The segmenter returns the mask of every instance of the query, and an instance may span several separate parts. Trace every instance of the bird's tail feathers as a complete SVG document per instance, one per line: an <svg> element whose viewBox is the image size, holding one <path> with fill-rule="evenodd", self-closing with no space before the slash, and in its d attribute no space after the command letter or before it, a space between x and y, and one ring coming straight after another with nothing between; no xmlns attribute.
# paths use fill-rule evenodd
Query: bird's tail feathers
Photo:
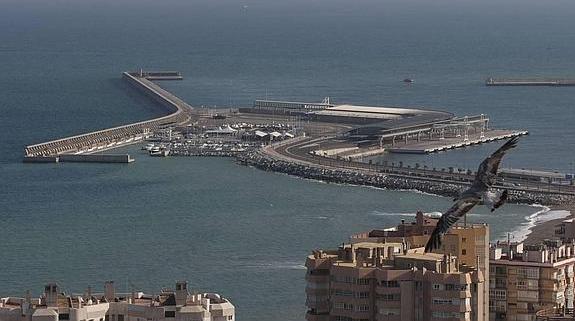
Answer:
<svg viewBox="0 0 575 321"><path fill-rule="evenodd" d="M499 197L499 199L494 203L492 208L491 211L492 212L496 209L502 206L507 201L508 197L508 190L506 189L505 188Z"/></svg>

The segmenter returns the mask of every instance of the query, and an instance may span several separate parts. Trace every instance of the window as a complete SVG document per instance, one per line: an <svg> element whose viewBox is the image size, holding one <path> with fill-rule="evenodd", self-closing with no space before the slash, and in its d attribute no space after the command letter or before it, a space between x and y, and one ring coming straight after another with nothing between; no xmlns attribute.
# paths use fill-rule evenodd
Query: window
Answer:
<svg viewBox="0 0 575 321"><path fill-rule="evenodd" d="M435 290L443 290L443 286L442 284L438 284L434 283L432 286L432 289Z"/></svg>
<svg viewBox="0 0 575 321"><path fill-rule="evenodd" d="M117 321L124 321L124 316L123 314L119 314L118 316L117 314Z"/></svg>
<svg viewBox="0 0 575 321"><path fill-rule="evenodd" d="M69 314L67 313L63 313L59 314L59 320L69 320L70 318L69 319Z"/></svg>
<svg viewBox="0 0 575 321"><path fill-rule="evenodd" d="M356 311L362 312L366 312L370 310L369 307L369 305L359 305L356 307Z"/></svg>
<svg viewBox="0 0 575 321"><path fill-rule="evenodd" d="M381 308L378 313L384 316L399 316L400 314L400 309L396 308Z"/></svg>
<svg viewBox="0 0 575 321"><path fill-rule="evenodd" d="M368 292L357 292L356 294L356 298L360 298L360 299L364 298L368 298L370 293Z"/></svg>
<svg viewBox="0 0 575 321"><path fill-rule="evenodd" d="M175 318L175 311L165 311L165 318Z"/></svg>
<svg viewBox="0 0 575 321"><path fill-rule="evenodd" d="M462 249L462 255L466 255L466 249Z"/></svg>
<svg viewBox="0 0 575 321"><path fill-rule="evenodd" d="M539 269L537 268L519 268L518 267L517 272L518 277L529 278L533 278L538 279L539 277Z"/></svg>
<svg viewBox="0 0 575 321"><path fill-rule="evenodd" d="M495 273L497 274L504 275L508 274L505 272L507 272L505 267L495 267Z"/></svg>
<svg viewBox="0 0 575 321"><path fill-rule="evenodd" d="M435 318L459 318L460 316L458 312L454 312L438 311L434 311L431 315Z"/></svg>
<svg viewBox="0 0 575 321"><path fill-rule="evenodd" d="M490 297L490 298L498 300L506 300L506 290L490 289L489 293Z"/></svg>
<svg viewBox="0 0 575 321"><path fill-rule="evenodd" d="M466 238L464 236L462 239L462 243L465 243L466 242Z"/></svg>
<svg viewBox="0 0 575 321"><path fill-rule="evenodd" d="M357 280L357 284L360 285L369 285L370 281L369 279L363 278L358 278Z"/></svg>
<svg viewBox="0 0 575 321"><path fill-rule="evenodd" d="M401 294L399 293L393 293L391 294L383 294L379 296L378 297L384 301L400 301L401 299Z"/></svg>
<svg viewBox="0 0 575 321"><path fill-rule="evenodd" d="M353 296L353 292L352 291L342 290L335 290L334 294L336 295L334 296Z"/></svg>
<svg viewBox="0 0 575 321"><path fill-rule="evenodd" d="M496 278L495 281L495 287L498 288L504 289L507 288L507 279L505 278ZM519 289L519 286L518 287Z"/></svg>
<svg viewBox="0 0 575 321"><path fill-rule="evenodd" d="M353 310L353 304L341 302L335 302L334 307L335 309L352 310Z"/></svg>
<svg viewBox="0 0 575 321"><path fill-rule="evenodd" d="M399 287L399 282L394 280L392 281L381 281L380 284L381 286L386 287L395 288Z"/></svg>
<svg viewBox="0 0 575 321"><path fill-rule="evenodd" d="M454 298L433 298L432 303L436 305L460 305L460 299Z"/></svg>

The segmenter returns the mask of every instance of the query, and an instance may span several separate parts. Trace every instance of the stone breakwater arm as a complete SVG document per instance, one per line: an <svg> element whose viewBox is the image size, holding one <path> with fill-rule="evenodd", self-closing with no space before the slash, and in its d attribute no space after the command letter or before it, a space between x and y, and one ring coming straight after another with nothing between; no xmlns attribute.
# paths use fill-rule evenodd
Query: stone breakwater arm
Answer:
<svg viewBox="0 0 575 321"><path fill-rule="evenodd" d="M150 132L162 126L170 124L179 124L187 122L190 118L189 113L192 109L192 107L180 99L149 80L145 77L141 77L136 73L123 72L123 79L142 92L169 110L169 114L161 117L135 123L102 130L59 139L25 147L25 157L47 157L67 153L71 153L99 151L104 148L117 147L127 144L131 138L131 142L141 139Z"/></svg>
<svg viewBox="0 0 575 321"><path fill-rule="evenodd" d="M273 171L304 178L343 184L361 185L396 190L415 190L426 193L449 197L455 197L470 184L470 181L459 181L420 176L407 175L396 173L387 173L368 168L340 167L334 163L330 164L326 159L323 164L319 164L310 158L306 158L289 153L289 146L293 147L298 144L310 143L310 140L300 139L299 142L292 142L281 145L269 146L254 152L237 155L238 163L268 171ZM510 189L510 201L516 203L551 205L570 203L575 202L575 197L571 195L528 190Z"/></svg>

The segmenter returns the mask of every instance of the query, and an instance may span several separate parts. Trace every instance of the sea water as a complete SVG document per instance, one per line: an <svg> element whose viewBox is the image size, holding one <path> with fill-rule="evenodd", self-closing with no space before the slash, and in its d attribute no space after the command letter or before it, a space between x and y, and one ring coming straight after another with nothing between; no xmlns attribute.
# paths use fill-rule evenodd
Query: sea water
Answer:
<svg viewBox="0 0 575 321"><path fill-rule="evenodd" d="M574 4L570 1L425 1L325 0L267 1L101 0L73 1L5 0L0 3L0 172L2 179L0 183L0 295L23 295L28 288L38 295L46 282L57 281L67 291L81 292L90 285L96 290L107 280L115 280L121 292L137 288L152 292L186 278L196 290L218 292L231 299L241 320L303 320L305 311L305 258L313 248L335 248L354 233L398 224L401 219L409 220L417 210L441 213L451 205L451 199L417 193L321 183L239 166L227 158L149 158L135 146L122 150L137 158L134 164L21 164L25 145L163 115L164 111L120 80L122 70L181 70L186 80L160 84L195 106L248 106L257 98L318 101L329 95L335 103L395 106L419 106L449 111L459 115L488 114L493 127L529 130L530 134L504 159L504 166L571 171L575 162L572 106L575 88L518 87L488 88L483 83L487 77L575 77L575 51ZM507 205L493 214L478 206L467 219L490 224L492 239L504 238L511 230L519 240L536 218L564 216L535 206ZM471 168L497 147L494 143L462 150L426 156L403 156L404 162ZM404 78L416 79L413 85L402 84Z"/></svg>

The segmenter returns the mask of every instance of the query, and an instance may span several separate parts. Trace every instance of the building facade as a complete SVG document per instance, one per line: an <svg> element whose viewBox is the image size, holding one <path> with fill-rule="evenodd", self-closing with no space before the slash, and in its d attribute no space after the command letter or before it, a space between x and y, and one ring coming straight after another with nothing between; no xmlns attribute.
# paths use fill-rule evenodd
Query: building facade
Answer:
<svg viewBox="0 0 575 321"><path fill-rule="evenodd" d="M141 292L135 292L127 294L117 294L114 287L114 282L106 282L104 293L96 294L88 290L84 295L66 295L60 292L58 284L47 284L44 293L40 298L32 298L28 293L25 298L9 297L0 299L0 321L60 321L64 320L75 321L231 321L235 320L235 308L228 300L215 293L189 294L187 282L176 282L176 291L170 290L164 290L158 295L148 295Z"/></svg>
<svg viewBox="0 0 575 321"><path fill-rule="evenodd" d="M561 240L548 240L540 244L534 245L524 245L520 243L499 243L492 246L490 255L491 259L490 272L492 282L489 290L490 294L491 320L531 321L537 319L536 313L547 310L562 311L572 311L574 302L574 283L575 247L573 243L564 244Z"/></svg>
<svg viewBox="0 0 575 321"><path fill-rule="evenodd" d="M308 309L306 316L307 321L357 321L379 320L401 321L453 320L486 321L489 316L487 297L488 281L484 272L489 270L488 227L484 225L457 226L445 239L444 246L438 253L423 253L423 247L437 221L418 212L415 223L403 223L390 229L372 231L352 236L350 244L344 244L336 250L316 250L306 260L307 273L306 302Z"/></svg>

